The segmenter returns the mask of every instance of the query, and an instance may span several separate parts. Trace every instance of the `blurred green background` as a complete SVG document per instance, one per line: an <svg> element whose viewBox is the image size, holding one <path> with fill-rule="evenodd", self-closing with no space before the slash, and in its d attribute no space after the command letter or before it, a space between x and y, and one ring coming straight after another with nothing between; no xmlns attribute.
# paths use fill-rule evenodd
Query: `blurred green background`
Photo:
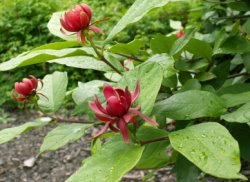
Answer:
<svg viewBox="0 0 250 182"><path fill-rule="evenodd" d="M104 31L107 34L118 21L130 6L133 4L134 0L88 0L84 1L74 0L17 0L2 0L0 4L0 62L6 61L16 56L21 53L43 44L58 41L63 41L49 33L47 28L47 24L53 12L66 10L71 8L78 3L85 3L89 4L94 12L93 20L101 19L108 16L110 20L99 25ZM128 42L136 38L144 39L148 43L154 34L158 33L167 34L173 31L169 25L169 20L172 19L181 21L183 25L189 24L191 23L200 26L202 10L197 9L203 2L199 0L194 0L187 3L173 3L169 5L151 12L140 21L132 25L131 25L118 35L115 41L124 42ZM101 73L90 70L75 69L58 65L54 65L45 63L23 68L19 68L15 70L6 72L1 72L0 83L1 87L0 88L0 104L7 108L12 108L17 106L16 101L12 100L10 95L14 82L19 81L24 77L31 75L42 78L46 74L50 73L56 70L66 70L69 75L69 89L73 88L77 85L77 81L87 81L96 78L104 77Z"/></svg>

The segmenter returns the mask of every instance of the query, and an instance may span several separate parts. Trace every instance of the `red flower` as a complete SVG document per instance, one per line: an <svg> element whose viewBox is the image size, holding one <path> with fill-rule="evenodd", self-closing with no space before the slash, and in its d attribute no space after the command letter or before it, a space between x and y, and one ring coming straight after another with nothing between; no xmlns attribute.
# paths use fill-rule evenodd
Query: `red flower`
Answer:
<svg viewBox="0 0 250 182"><path fill-rule="evenodd" d="M27 100L30 96L35 95L38 83L39 79L38 81L34 76L30 76L30 78L25 78L21 81L23 82L17 82L14 84L15 90L18 95L16 95L13 91L11 94L12 97L18 101L22 101Z"/></svg>
<svg viewBox="0 0 250 182"><path fill-rule="evenodd" d="M123 137L125 142L128 143L129 141L129 136L127 127L127 123L137 123L136 116L139 116L149 123L156 126L159 125L155 121L151 119L139 111L140 107L140 106L135 107L137 108L131 108L132 105L138 97L139 96L140 88L139 83L137 83L135 90L133 93L130 92L127 86L124 90L120 88L114 88L108 84L104 84L104 88L103 92L104 96L106 99L106 108L103 107L99 101L97 97L95 97L95 100L90 102L89 105L90 107L94 112L97 118L105 122L104 126L95 137L95 138L101 135L109 128L115 132L120 131Z"/></svg>
<svg viewBox="0 0 250 182"><path fill-rule="evenodd" d="M180 31L176 33L176 36L179 38L183 37L184 35L185 37L185 32L182 30L180 30Z"/></svg>
<svg viewBox="0 0 250 182"><path fill-rule="evenodd" d="M95 22L91 24L90 23L92 16L92 11L89 6L85 4L80 4L82 5L76 5L75 8L66 12L65 12L64 16L65 17L60 19L61 24L64 29L70 32L76 32L78 40L82 41L84 44L85 40L84 31L87 30L91 30L97 33L102 34L103 34L103 31L99 28L95 26L93 26L94 23L98 23L107 19L100 20ZM65 33L61 27L61 32Z"/></svg>

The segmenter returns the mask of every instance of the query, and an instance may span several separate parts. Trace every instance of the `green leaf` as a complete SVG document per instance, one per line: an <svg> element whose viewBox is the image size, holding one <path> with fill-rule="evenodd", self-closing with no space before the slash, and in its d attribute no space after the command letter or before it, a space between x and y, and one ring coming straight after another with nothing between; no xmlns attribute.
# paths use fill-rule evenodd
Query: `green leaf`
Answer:
<svg viewBox="0 0 250 182"><path fill-rule="evenodd" d="M200 82L196 79L190 79L188 80L187 80L180 90L182 92L190 90L201 90L201 86Z"/></svg>
<svg viewBox="0 0 250 182"><path fill-rule="evenodd" d="M246 92L235 94L225 94L221 96L222 101L223 100L227 107L231 107L246 103L250 101L250 91L247 92Z"/></svg>
<svg viewBox="0 0 250 182"><path fill-rule="evenodd" d="M191 90L184 92L178 93L166 99L155 104L154 111L155 114L178 120L188 120L203 117L214 117L218 116L222 114L226 111L223 101L217 96L211 92L195 90Z"/></svg>
<svg viewBox="0 0 250 182"><path fill-rule="evenodd" d="M170 77L174 75L179 71L175 69L174 65L175 61L173 57L171 57L166 54L157 54L149 58L146 62L154 62L160 64L164 72L163 75L164 73L164 78L166 78Z"/></svg>
<svg viewBox="0 0 250 182"><path fill-rule="evenodd" d="M240 148L241 157L245 160L250 161L250 139L249 141L250 135L250 129L249 125L245 124L233 123L229 123L231 124L227 125L228 128L233 137L238 141Z"/></svg>
<svg viewBox="0 0 250 182"><path fill-rule="evenodd" d="M125 174L129 171L134 167L141 157L144 147L141 147L134 144L126 144L119 136L119 140L112 140L108 142L99 150L92 156L84 161L83 166L70 177L66 182L105 182L109 181L112 182L118 182L122 177Z"/></svg>
<svg viewBox="0 0 250 182"><path fill-rule="evenodd" d="M57 59L48 62L53 63L55 63L65 65L71 67L85 69L91 69L101 71L105 71L103 72L110 71L111 69L111 68L103 62L92 57L86 56L76 56L72 57L69 57Z"/></svg>
<svg viewBox="0 0 250 182"><path fill-rule="evenodd" d="M93 125L89 124L83 124L77 123L73 123L71 124L62 124L57 127L48 133L44 139L42 144L40 148L40 154L46 151L51 151L56 150L62 147L67 144L67 143L76 141L77 140L85 134L86 130L90 128Z"/></svg>
<svg viewBox="0 0 250 182"><path fill-rule="evenodd" d="M41 127L47 125L51 120L51 118L47 118L43 117L45 118L40 118L32 122L28 122L22 125L16 127L8 128L4 129L0 131L0 144L6 143L7 142L17 137L21 134L29 131L35 128Z"/></svg>
<svg viewBox="0 0 250 182"><path fill-rule="evenodd" d="M68 49L57 50L49 49L39 50L33 51L27 54L24 54L26 53L20 55L15 58L13 58L6 62L1 63L0 66L0 71L5 71L13 69L17 67L19 67L31 65L45 62L47 61L56 59L61 58L75 56L82 55L86 55L90 53L85 51L89 51L89 49L83 48L66 48Z"/></svg>
<svg viewBox="0 0 250 182"><path fill-rule="evenodd" d="M136 0L126 13L114 27L108 36L106 40L106 42L110 41L115 35L124 29L127 25L138 21L152 9L154 8L163 6L170 2L170 0L150 0L152 1L144 0ZM173 0L175 1L177 0Z"/></svg>
<svg viewBox="0 0 250 182"><path fill-rule="evenodd" d="M237 141L233 138L225 127L217 123L209 122L205 123L199 124L174 132L170 133L169 137L171 144L175 150L179 152L203 171L209 174L220 178L231 179L242 179L246 180L247 178L239 173L241 167L240 160L240 154L239 147Z"/></svg>
<svg viewBox="0 0 250 182"><path fill-rule="evenodd" d="M248 73L249 71L250 73L250 60L249 62L250 58L250 52L247 53L242 55L243 62L245 67Z"/></svg>
<svg viewBox="0 0 250 182"><path fill-rule="evenodd" d="M66 90L68 82L67 73L65 72L57 72L57 71L52 74L48 75L45 76L43 80L43 86L41 90L39 90L39 93L44 94L39 96L38 104L39 108L45 112L56 112L59 108L63 102L64 98L66 94Z"/></svg>
<svg viewBox="0 0 250 182"><path fill-rule="evenodd" d="M79 86L75 89L74 90L72 94L72 97L74 101L77 105L82 103L88 100L93 97L93 96L98 94L100 91L99 87L104 85L103 84L99 86L100 85L92 85L88 84L88 82L85 84L79 84Z"/></svg>
<svg viewBox="0 0 250 182"><path fill-rule="evenodd" d="M172 171L174 173L176 173L177 182L192 182L196 181L198 176L199 176L200 172L200 171L194 164L189 161L184 157L180 154L179 154L176 162L174 167ZM183 170L184 169L186 170Z"/></svg>
<svg viewBox="0 0 250 182"><path fill-rule="evenodd" d="M109 47L109 52L116 53L121 53L130 55L134 55L137 54L144 45L144 41L143 41L139 39L136 39L128 43L118 43L113 46L110 49Z"/></svg>
<svg viewBox="0 0 250 182"><path fill-rule="evenodd" d="M223 87L217 91L217 95L219 95L226 105L227 107L231 107L246 103L250 101L250 84L248 83L244 83L242 84L238 84L232 85L225 87Z"/></svg>
<svg viewBox="0 0 250 182"><path fill-rule="evenodd" d="M231 113L226 114L221 116L221 119L224 119L226 121L231 122L246 123L250 125L250 103L248 103L244 105L235 111Z"/></svg>
<svg viewBox="0 0 250 182"><path fill-rule="evenodd" d="M199 57L205 58L210 61L213 53L212 47L206 42L201 40L195 39L194 38L190 40L186 46L185 49L196 56Z"/></svg>
<svg viewBox="0 0 250 182"><path fill-rule="evenodd" d="M175 35L167 36L160 34L156 34L153 38L150 43L150 47L155 54L158 53L165 53L169 54L172 46L177 39L177 37Z"/></svg>
<svg viewBox="0 0 250 182"><path fill-rule="evenodd" d="M72 41L76 40L76 34L70 35L66 35L60 31L61 27L60 18L63 17L65 12L57 12L53 13L51 18L48 23L47 26L50 32L51 33L56 36L61 38L65 40ZM72 34L70 31L69 34Z"/></svg>
<svg viewBox="0 0 250 182"><path fill-rule="evenodd" d="M214 55L219 54L233 54L237 53L241 54L247 52L249 52L250 47L250 43L242 36L238 36L240 35L236 36L235 36L227 38L220 46L219 48L214 51Z"/></svg>
<svg viewBox="0 0 250 182"><path fill-rule="evenodd" d="M250 7L250 3L247 1L243 2L245 1L240 1L242 2L232 2L227 5L234 10L241 11L249 11Z"/></svg>
<svg viewBox="0 0 250 182"><path fill-rule="evenodd" d="M128 86L130 90L133 90L138 80L140 83L140 95L138 99L137 98L137 103L141 105L141 109L144 114L149 115L151 112L158 93L161 85L163 76L163 72L161 67L159 64L155 63L145 63L135 67L135 69L125 73L124 75L118 83L118 86L123 87Z"/></svg>
<svg viewBox="0 0 250 182"><path fill-rule="evenodd" d="M76 41L66 41L62 42L56 42L43 45L35 48L28 52L32 52L34 51L47 49L54 50L59 50L63 49L68 48L80 47L81 45L81 43Z"/></svg>
<svg viewBox="0 0 250 182"><path fill-rule="evenodd" d="M167 141L161 141L145 145L145 149L144 150L141 158L139 162L137 163L136 168L143 169L149 169L162 167L166 165L167 163L171 162L170 157L170 156L166 151L170 143L166 140ZM153 139L156 138L164 137L168 135L168 132L158 129L150 127L141 127L138 131L136 135L140 141Z"/></svg>
<svg viewBox="0 0 250 182"><path fill-rule="evenodd" d="M216 76L214 73L210 72L202 72L197 74L196 73L195 78L198 79L200 81L206 81L210 80L217 77Z"/></svg>
<svg viewBox="0 0 250 182"><path fill-rule="evenodd" d="M176 55L178 53L186 46L193 37L195 32L198 30L194 28L195 29L190 29L186 31L185 36L180 38L176 40L174 44L173 44L171 49L170 52L170 56Z"/></svg>

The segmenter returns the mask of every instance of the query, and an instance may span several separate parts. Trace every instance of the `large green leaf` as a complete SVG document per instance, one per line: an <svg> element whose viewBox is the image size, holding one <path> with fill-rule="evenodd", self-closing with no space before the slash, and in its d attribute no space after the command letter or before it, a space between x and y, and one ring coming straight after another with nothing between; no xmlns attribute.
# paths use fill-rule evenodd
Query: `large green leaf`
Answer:
<svg viewBox="0 0 250 182"><path fill-rule="evenodd" d="M51 33L56 36L69 41L76 40L77 37L76 34L71 34L73 33L69 32L69 35L65 34L60 31L61 27L60 18L63 17L65 12L54 12L52 16L47 25L48 28L50 32Z"/></svg>
<svg viewBox="0 0 250 182"><path fill-rule="evenodd" d="M238 53L243 54L241 53L249 52L250 44L243 36L238 36L240 35L236 36L235 36L227 38L225 41L223 41L218 49L214 50L214 55L217 54L231 54Z"/></svg>
<svg viewBox="0 0 250 182"><path fill-rule="evenodd" d="M76 141L77 140L85 134L86 130L90 128L93 125L89 124L83 124L77 123L74 123L70 124L62 124L57 127L47 134L47 135L44 139L43 143L40 148L40 153L42 153L46 151L56 150L62 147L67 144L67 143Z"/></svg>
<svg viewBox="0 0 250 182"><path fill-rule="evenodd" d="M48 62L53 63L55 63L64 65L77 68L86 69L91 69L101 71L109 71L112 69L103 62L92 57L86 56L73 56L75 57L70 57L55 59Z"/></svg>
<svg viewBox="0 0 250 182"><path fill-rule="evenodd" d="M127 25L138 21L152 9L154 8L163 6L170 2L171 0L150 0L151 1L145 0L136 0L126 13L114 27L108 36L106 40L106 42L112 39L118 33L124 29ZM176 0L172 0L173 1L178 1Z"/></svg>
<svg viewBox="0 0 250 182"><path fill-rule="evenodd" d="M83 166L78 169L66 182L105 182L118 182L122 177L125 174L134 167L141 157L144 148L134 144L126 144L119 136L119 139L109 141L99 150L92 156L86 160L84 162Z"/></svg>
<svg viewBox="0 0 250 182"><path fill-rule="evenodd" d="M206 123L199 124L174 132L172 132L169 136L171 144L175 150L179 152L203 171L207 173L220 178L233 179L248 179L239 173L241 165L240 160L240 154L239 147L237 142L231 135L225 127L217 123L208 122Z"/></svg>
<svg viewBox="0 0 250 182"><path fill-rule="evenodd" d="M248 103L244 105L235 111L231 113L226 114L221 116L221 119L223 119L229 122L231 122L246 123L250 125L250 103Z"/></svg>
<svg viewBox="0 0 250 182"><path fill-rule="evenodd" d="M166 54L157 54L149 58L146 62L154 62L160 64L164 72L163 75L164 73L164 78L166 78L170 77L174 75L179 71L175 69L174 65L175 61L173 57L171 57Z"/></svg>
<svg viewBox="0 0 250 182"><path fill-rule="evenodd" d="M170 145L169 141L159 141L161 142L156 142L145 145L145 148L141 158L139 162L137 163L136 168L143 169L147 169L158 168L163 166L170 162L170 155L166 152L167 148ZM151 139L156 138L164 137L168 135L168 132L158 129L150 127L143 127L138 130L137 134L137 138L142 141Z"/></svg>
<svg viewBox="0 0 250 182"><path fill-rule="evenodd" d="M28 122L22 125L16 127L8 128L4 129L0 131L0 144L6 143L7 142L17 137L21 134L29 131L35 128L41 127L47 125L51 120L51 118L47 118L43 117L45 118L40 118L32 122Z"/></svg>
<svg viewBox="0 0 250 182"><path fill-rule="evenodd" d="M169 54L172 46L176 40L177 39L176 35L167 36L160 34L156 34L153 38L150 43L150 47L154 53L165 53Z"/></svg>
<svg viewBox="0 0 250 182"><path fill-rule="evenodd" d="M53 74L47 75L44 77L43 82L43 86L41 90L39 90L39 93L44 94L39 96L38 104L39 108L45 112L53 112L57 111L63 102L64 98L66 94L66 90L68 82L67 73L65 72L54 72Z"/></svg>
<svg viewBox="0 0 250 182"><path fill-rule="evenodd" d="M187 45L185 49L193 54L198 57L202 57L205 58L210 61L213 53L213 51L210 45L206 42L201 40L196 39L192 38L194 39L191 39L189 43Z"/></svg>
<svg viewBox="0 0 250 182"><path fill-rule="evenodd" d="M41 63L51 60L61 58L75 56L83 55L87 55L92 52L86 52L90 50L89 49L81 48L65 48L67 49L57 50L49 49L39 50L33 51L27 54L25 53L15 58L13 58L6 62L1 63L0 66L0 71L5 71L13 69L17 67L27 66L29 65Z"/></svg>
<svg viewBox="0 0 250 182"><path fill-rule="evenodd" d="M187 91L179 93L178 93L164 100L157 103L154 108L154 112L156 115L160 115L162 117L164 116L170 118L178 120L188 120L203 117L214 117L218 116L222 114L226 111L226 109L223 102L219 97L214 94L210 92L197 90L189 90L191 91Z"/></svg>
<svg viewBox="0 0 250 182"><path fill-rule="evenodd" d="M236 84L225 87L220 88L217 92L217 93L224 101L227 107L232 107L237 105L246 103L250 101L250 84L248 83L244 83L240 84Z"/></svg>
<svg viewBox="0 0 250 182"><path fill-rule="evenodd" d="M151 113L153 106L160 88L162 81L163 76L163 72L161 67L159 64L155 63L147 63L137 66L135 69L125 73L123 77L121 79L118 84L121 88L122 87L128 86L132 91L134 89L137 82L138 80L140 83L140 89L141 87L139 99L138 97L137 102L137 103L141 105L142 112L147 115Z"/></svg>
<svg viewBox="0 0 250 182"><path fill-rule="evenodd" d="M143 41L139 39L136 39L130 42L125 44L126 43L118 43L116 44L110 48L109 49L110 52L115 53L121 53L130 55L134 55L138 53L140 50L143 45L144 47L144 41Z"/></svg>

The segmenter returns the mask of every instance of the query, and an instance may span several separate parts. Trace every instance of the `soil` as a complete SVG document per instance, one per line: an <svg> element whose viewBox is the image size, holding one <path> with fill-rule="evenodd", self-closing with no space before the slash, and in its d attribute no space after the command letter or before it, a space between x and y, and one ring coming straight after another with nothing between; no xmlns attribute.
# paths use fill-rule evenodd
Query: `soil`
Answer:
<svg viewBox="0 0 250 182"><path fill-rule="evenodd" d="M90 154L90 147L91 135L89 134L83 138L79 139L77 142L68 144L68 145L61 149L53 152L47 152L38 157L32 167L25 166L24 164L32 160L38 154L39 148L45 136L52 128L50 125L45 127L33 130L5 144L0 145L0 182L63 182L80 167L82 160L87 158ZM146 171L133 171L125 175L121 182L137 182L142 181L144 175L154 177L147 181L164 182L175 182L176 180L175 175L171 174L172 166L164 168L156 172ZM37 117L37 113L30 111L21 111L11 114L15 121L0 125L0 130L6 128L16 126L27 121L32 121ZM207 182L222 182L225 180L220 180L208 177L200 181Z"/></svg>

